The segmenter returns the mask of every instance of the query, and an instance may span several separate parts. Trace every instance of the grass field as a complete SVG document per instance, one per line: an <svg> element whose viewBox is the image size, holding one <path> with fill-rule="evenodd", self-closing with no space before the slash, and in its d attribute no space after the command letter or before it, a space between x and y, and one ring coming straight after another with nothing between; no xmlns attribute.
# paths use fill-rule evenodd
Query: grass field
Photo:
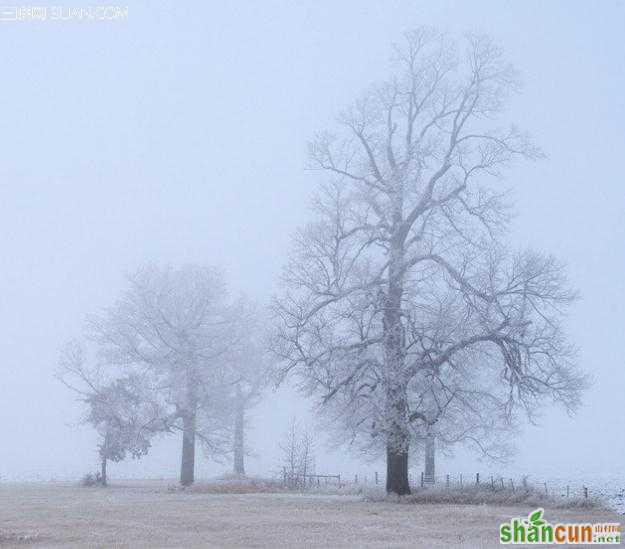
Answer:
<svg viewBox="0 0 625 549"><path fill-rule="evenodd" d="M169 491L164 486L138 485L112 486L108 488L87 488L66 484L0 484L0 547L88 547L177 548L266 547L318 547L441 548L446 547L483 548L498 547L498 524L515 516L526 516L530 509L524 507L398 504L387 502L367 502L356 496L277 494L216 494ZM621 521L622 517L600 510L559 510L546 510L547 520L564 519L576 521Z"/></svg>

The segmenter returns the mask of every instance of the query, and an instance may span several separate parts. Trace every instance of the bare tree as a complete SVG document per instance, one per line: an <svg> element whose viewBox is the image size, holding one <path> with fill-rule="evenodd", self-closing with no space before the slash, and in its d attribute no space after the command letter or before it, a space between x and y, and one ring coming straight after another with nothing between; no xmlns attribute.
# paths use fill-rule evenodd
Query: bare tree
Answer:
<svg viewBox="0 0 625 549"><path fill-rule="evenodd" d="M109 368L103 368L96 363L88 364L83 346L74 341L67 344L61 353L59 379L68 387L74 391L87 406L87 412L83 421L92 425L97 431L100 437L98 448L101 461L100 481L103 486L107 485L107 461L119 462L129 454L134 458L139 458L147 453L151 445L151 440L156 434L167 430L167 423L163 416L163 411L158 402L154 400L146 379L134 374L114 378Z"/></svg>
<svg viewBox="0 0 625 549"><path fill-rule="evenodd" d="M236 318L241 335L238 342L230 351L229 358L230 375L233 379L234 422L233 431L233 471L235 475L245 476L245 457L247 448L245 443L246 423L246 413L259 402L263 390L271 379L270 374L271 366L265 334L267 323L266 316L258 305L248 299L242 298L236 307Z"/></svg>
<svg viewBox="0 0 625 549"><path fill-rule="evenodd" d="M315 465L314 452L314 444L311 432L306 428L302 428L293 417L290 423L289 428L281 448L283 455L282 466L284 482L287 487L293 489L300 489L305 488L310 475L314 474Z"/></svg>
<svg viewBox="0 0 625 549"><path fill-rule="evenodd" d="M179 269L150 266L139 270L128 278L129 286L122 298L104 314L91 322L91 334L100 346L100 352L106 361L150 377L152 385L168 408L169 428L182 431L182 448L180 482L185 486L194 482L196 439L200 439L209 453L220 455L227 453L230 439L231 402L229 398L232 386L228 373L226 356L239 337L223 281L216 270L190 265Z"/></svg>
<svg viewBox="0 0 625 549"><path fill-rule="evenodd" d="M518 427L515 415L511 414L507 406L507 397L497 389L498 380L493 384L491 379L484 377L479 379L481 364L477 363L465 368L444 369L435 374L430 372L420 380L419 387L415 386L413 397L419 402L419 411L413 415L413 421L419 425L421 429L413 431L415 453L424 458L424 474L427 482L435 480L435 459L437 446L445 453L451 453L456 445L462 445L471 447L492 461L503 462L515 451L512 439Z"/></svg>
<svg viewBox="0 0 625 549"><path fill-rule="evenodd" d="M573 353L561 330L560 315L575 295L567 288L560 266L553 258L533 252L510 253L501 241L508 222L505 194L500 187L501 174L515 157L534 157L540 154L514 126L503 128L498 121L508 95L516 86L515 75L497 47L485 36L469 36L459 45L429 28L407 33L404 45L395 49L396 74L386 82L373 87L340 115L336 132L320 134L310 147L312 166L329 175L329 180L320 190L315 205L317 219L298 233L293 254L284 274L285 290L275 306L279 329L274 348L285 362L284 372L298 372L303 390L320 395L327 411L367 448L387 453L387 492L409 494L408 459L411 443L422 439L433 420L428 414L437 409L436 421L457 416L472 395L483 395L489 406L510 417L520 408L531 414L549 395L571 410L576 406L585 380L575 369Z"/></svg>

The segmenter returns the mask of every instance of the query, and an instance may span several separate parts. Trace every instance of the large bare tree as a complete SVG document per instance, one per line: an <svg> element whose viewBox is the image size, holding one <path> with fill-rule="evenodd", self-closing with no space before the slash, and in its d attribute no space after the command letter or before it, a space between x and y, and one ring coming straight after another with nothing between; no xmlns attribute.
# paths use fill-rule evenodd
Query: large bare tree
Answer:
<svg viewBox="0 0 625 549"><path fill-rule="evenodd" d="M363 445L386 453L388 492L408 494L408 458L411 444L425 437L434 409L440 421L479 394L500 412L511 416L521 408L531 414L549 396L571 409L577 405L584 380L575 367L573 353L561 330L561 314L574 295L568 288L557 260L532 251L513 253L503 243L508 215L501 174L515 158L532 158L539 154L520 130L500 123L507 97L516 87L515 75L498 48L487 37L470 35L458 43L428 28L408 33L403 44L394 51L394 77L372 87L340 115L335 130L319 135L310 148L312 166L328 176L315 201L316 219L299 232L284 278L286 289L275 305L279 326L275 347L285 362L285 372L298 372L303 389L320 395L328 410Z"/></svg>

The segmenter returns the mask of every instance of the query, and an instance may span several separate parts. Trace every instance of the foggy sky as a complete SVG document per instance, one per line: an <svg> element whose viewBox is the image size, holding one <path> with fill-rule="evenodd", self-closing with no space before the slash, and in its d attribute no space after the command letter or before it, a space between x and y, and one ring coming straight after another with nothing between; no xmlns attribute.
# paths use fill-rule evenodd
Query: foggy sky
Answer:
<svg viewBox="0 0 625 549"><path fill-rule="evenodd" d="M86 315L110 303L123 287L123 273L149 260L177 263L191 261L224 267L233 293L242 291L266 301L273 292L294 230L308 219L307 201L319 175L305 172L307 141L316 131L330 127L334 116L366 86L387 76L391 42L400 40L402 32L424 23L456 33L476 29L494 36L523 77L524 89L512 102L509 118L531 132L548 159L519 165L507 178L515 197L514 245L554 252L568 263L570 280L583 296L570 314L570 336L579 347L582 366L596 379L575 419L554 408L543 415L540 427L528 427L518 441L520 451L508 470L540 474L611 473L622 467L625 453L625 188L620 165L625 155L625 38L624 2L548 2L289 1L254 2L130 2L127 22L0 22L0 373L0 478L74 477L96 467L96 437L88 427L76 427L81 412L71 393L53 378L60 344L79 333ZM266 473L276 467L279 439L293 413L307 423L309 403L285 388L259 405L250 435L256 457L248 463L250 471ZM154 452L140 463L113 465L111 475L177 475L179 440L157 442ZM368 469L346 453L319 450L318 469L357 472ZM479 468L472 457L463 453L439 466L439 472ZM221 471L227 466L202 463L199 476Z"/></svg>

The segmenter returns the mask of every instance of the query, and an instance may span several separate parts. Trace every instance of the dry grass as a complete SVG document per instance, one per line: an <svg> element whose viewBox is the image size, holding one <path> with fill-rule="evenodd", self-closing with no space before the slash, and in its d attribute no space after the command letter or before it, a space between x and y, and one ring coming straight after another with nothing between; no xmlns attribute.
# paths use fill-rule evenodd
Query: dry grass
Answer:
<svg viewBox="0 0 625 549"><path fill-rule="evenodd" d="M7 546L9 545L13 546L28 545L38 544L45 541L42 535L38 533L28 533L4 532L0 529L0 546Z"/></svg>
<svg viewBox="0 0 625 549"><path fill-rule="evenodd" d="M226 479L216 480L208 482L199 482L189 487L185 488L176 487L177 489L187 491L192 493L221 494L250 494L283 492L282 484L278 481L272 480L253 478L228 478Z"/></svg>
<svg viewBox="0 0 625 549"><path fill-rule="evenodd" d="M606 507L599 499L592 497L586 499L579 497L560 497L546 494L541 490L531 485L522 486L513 490L507 487L501 488L488 485L468 485L463 487L439 485L413 488L413 494L403 497L387 496L383 486L344 484L339 487L335 483L325 486L311 486L304 491L308 495L326 495L361 496L365 501L382 502L424 504L477 505L515 506L544 507L555 509L581 508L585 509ZM188 488L182 488L178 485L169 487L171 491L184 490L194 493L221 494L288 493L299 493L299 491L285 489L279 480L248 477L236 477L230 476L208 482L200 482Z"/></svg>
<svg viewBox="0 0 625 549"><path fill-rule="evenodd" d="M296 548L302 547L363 548L498 548L498 524L515 516L525 516L532 509L528 506L462 505L447 504L401 505L386 501L363 501L360 496L302 495L284 493L264 494L228 494L200 493L192 490L168 491L166 483L154 484L143 483L105 488L89 488L58 484L0 485L0 547L29 547L64 548L91 547L163 548L167 547L204 548L247 547ZM547 520L594 521L619 521L619 517L601 509L548 510Z"/></svg>
<svg viewBox="0 0 625 549"><path fill-rule="evenodd" d="M582 509L603 508L603 503L594 497L586 499L577 497L564 498L547 495L541 491L530 487L513 490L507 488L501 489L492 489L487 486L478 486L472 485L461 489L453 487L447 488L443 486L429 487L414 490L412 494L398 499L383 493L366 494L366 499L373 501L398 501L402 503L425 504L478 505L513 506L525 506L534 508L541 507L553 509L571 509L578 508Z"/></svg>

